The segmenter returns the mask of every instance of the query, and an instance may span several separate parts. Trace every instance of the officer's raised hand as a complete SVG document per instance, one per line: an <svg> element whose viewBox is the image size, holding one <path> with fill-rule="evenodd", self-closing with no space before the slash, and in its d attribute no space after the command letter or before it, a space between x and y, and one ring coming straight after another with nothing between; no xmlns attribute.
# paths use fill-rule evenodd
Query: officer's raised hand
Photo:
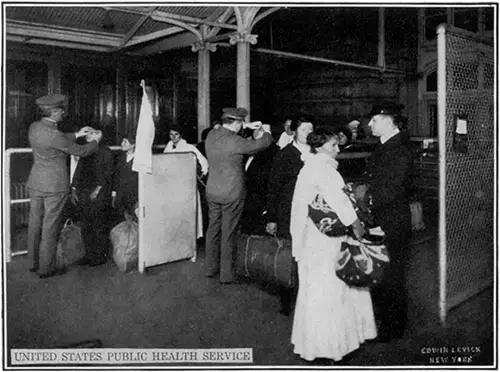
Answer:
<svg viewBox="0 0 500 372"><path fill-rule="evenodd" d="M254 122L244 123L243 127L244 129L248 128L254 130L260 129L262 126L262 122L260 121L256 121Z"/></svg>
<svg viewBox="0 0 500 372"><path fill-rule="evenodd" d="M89 126L84 126L86 127L82 127L79 131L75 133L76 138L78 138L86 136L95 131L93 128Z"/></svg>

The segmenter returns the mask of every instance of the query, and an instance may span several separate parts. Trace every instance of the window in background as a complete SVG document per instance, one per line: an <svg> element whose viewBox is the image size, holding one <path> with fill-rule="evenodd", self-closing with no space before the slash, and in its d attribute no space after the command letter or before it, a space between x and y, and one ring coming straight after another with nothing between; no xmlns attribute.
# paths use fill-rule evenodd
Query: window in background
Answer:
<svg viewBox="0 0 500 372"><path fill-rule="evenodd" d="M429 92L437 92L437 71L433 71L427 75L426 82L426 91Z"/></svg>
<svg viewBox="0 0 500 372"><path fill-rule="evenodd" d="M434 100L428 100L427 103L427 117L429 128L429 136L432 137L437 137L438 135L438 115L437 102Z"/></svg>
<svg viewBox="0 0 500 372"><path fill-rule="evenodd" d="M473 32L478 32L478 8L453 8L453 22L454 26L460 28Z"/></svg>
<svg viewBox="0 0 500 372"><path fill-rule="evenodd" d="M448 12L447 8L425 8L425 35L427 41L435 40L437 36L436 34L436 30L439 25L443 23L448 23L448 18L447 14Z"/></svg>
<svg viewBox="0 0 500 372"><path fill-rule="evenodd" d="M490 34L492 34L494 27L494 8L492 7L485 7L487 8L483 8L483 19L484 29L485 33Z"/></svg>

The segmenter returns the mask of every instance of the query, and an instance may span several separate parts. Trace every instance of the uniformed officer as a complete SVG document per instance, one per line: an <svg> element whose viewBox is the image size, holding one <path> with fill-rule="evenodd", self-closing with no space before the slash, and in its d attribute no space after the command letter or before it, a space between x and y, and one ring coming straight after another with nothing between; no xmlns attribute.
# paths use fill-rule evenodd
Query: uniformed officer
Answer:
<svg viewBox="0 0 500 372"><path fill-rule="evenodd" d="M404 122L401 112L401 107L391 103L383 103L375 106L370 114L369 126L374 136L379 137L380 141L372 154L368 170L370 174L368 188L361 186L356 190L357 198L362 198L363 194L370 195L373 213L376 220L386 234L386 243L391 262L388 269L384 273L383 281L377 286L372 289L372 298L376 317L380 323L378 340L385 342L403 337L407 319L407 301L406 276L408 257L408 249L411 231L411 217L408 200L411 187L411 177L413 160L412 153L402 130Z"/></svg>
<svg viewBox="0 0 500 372"><path fill-rule="evenodd" d="M34 163L31 170L27 186L30 194L30 210L28 232L28 252L32 265L29 271L38 272L40 278L46 278L64 273L64 270L56 268L56 250L62 223L62 212L69 194L69 185L68 154L84 157L96 151L101 137L96 133L88 144L79 145L74 142L76 138L84 136L90 133L92 128L84 127L75 133L64 133L58 130L58 124L62 121L67 103L65 95L56 94L42 97L35 101L42 113L42 119L31 124L28 133L30 145L32 147Z"/></svg>
<svg viewBox="0 0 500 372"><path fill-rule="evenodd" d="M213 129L208 135L206 141L206 150L209 166L209 174L206 189L206 194L209 213L209 223L206 235L206 275L211 278L220 272L220 283L230 283L234 281L233 263L236 247L237 229L243 209L246 193L245 184L244 155L253 154L268 147L272 142L270 127L259 122L244 125L254 130L253 138L244 138L238 135L244 124L248 111L244 108L223 108L222 127L218 129Z"/></svg>

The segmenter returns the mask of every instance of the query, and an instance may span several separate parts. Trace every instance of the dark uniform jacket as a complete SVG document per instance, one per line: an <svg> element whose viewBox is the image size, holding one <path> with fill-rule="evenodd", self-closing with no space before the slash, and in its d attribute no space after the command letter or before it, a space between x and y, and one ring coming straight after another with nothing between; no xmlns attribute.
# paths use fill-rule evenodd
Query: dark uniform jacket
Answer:
<svg viewBox="0 0 500 372"><path fill-rule="evenodd" d="M371 195L373 204L373 212L376 220L386 232L391 231L400 227L407 228L411 228L411 220L409 208L409 195L411 188L411 175L413 167L413 157L412 152L400 132L383 144L379 143L372 154L370 162L370 185L369 194Z"/></svg>
<svg viewBox="0 0 500 372"><path fill-rule="evenodd" d="M30 188L45 192L68 192L70 183L69 179L68 158L68 154L84 157L95 151L98 147L97 141L93 141L84 145L79 145L74 143L75 137L75 133L64 133L58 130L55 122L43 118L42 120L32 123L29 129L29 141L33 151L34 163L29 178L27 186Z"/></svg>
<svg viewBox="0 0 500 372"><path fill-rule="evenodd" d="M255 155L250 164L246 172L247 196L242 218L242 229L247 233L264 234L265 230L265 223L267 220L263 214L267 207L266 199L268 192L269 179L274 158L280 149L276 144L272 143L268 148Z"/></svg>
<svg viewBox="0 0 500 372"><path fill-rule="evenodd" d="M300 151L294 146L292 142L279 151L275 157L271 171L268 189L267 204L267 222L274 222L278 224L278 235L286 237L290 237L290 217L292 201L296 182L299 172L303 166L302 155Z"/></svg>
<svg viewBox="0 0 500 372"><path fill-rule="evenodd" d="M236 133L223 127L209 132L206 141L206 150L209 166L209 174L206 189L207 198L219 203L227 203L232 201L245 199L246 193L245 182L244 155L249 154L253 154L268 147L272 142L272 136L268 133L264 133L261 138L257 139L249 138L243 138Z"/></svg>

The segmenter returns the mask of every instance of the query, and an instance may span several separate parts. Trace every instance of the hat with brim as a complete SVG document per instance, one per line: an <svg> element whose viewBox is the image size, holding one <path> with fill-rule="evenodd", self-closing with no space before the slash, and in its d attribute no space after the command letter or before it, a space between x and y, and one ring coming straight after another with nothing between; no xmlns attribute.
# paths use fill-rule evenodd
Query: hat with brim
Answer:
<svg viewBox="0 0 500 372"><path fill-rule="evenodd" d="M370 117L372 117L376 115L383 115L400 116L403 106L398 104L390 103L384 103L378 104L373 106L372 109L368 115Z"/></svg>
<svg viewBox="0 0 500 372"><path fill-rule="evenodd" d="M222 118L228 118L238 120L244 120L247 115L248 115L248 111L244 108L239 107L235 108L223 108L222 112L223 112Z"/></svg>
<svg viewBox="0 0 500 372"><path fill-rule="evenodd" d="M67 97L61 94L54 94L52 95L47 95L36 99L36 103L39 107L44 108L61 108L65 107L67 103Z"/></svg>

